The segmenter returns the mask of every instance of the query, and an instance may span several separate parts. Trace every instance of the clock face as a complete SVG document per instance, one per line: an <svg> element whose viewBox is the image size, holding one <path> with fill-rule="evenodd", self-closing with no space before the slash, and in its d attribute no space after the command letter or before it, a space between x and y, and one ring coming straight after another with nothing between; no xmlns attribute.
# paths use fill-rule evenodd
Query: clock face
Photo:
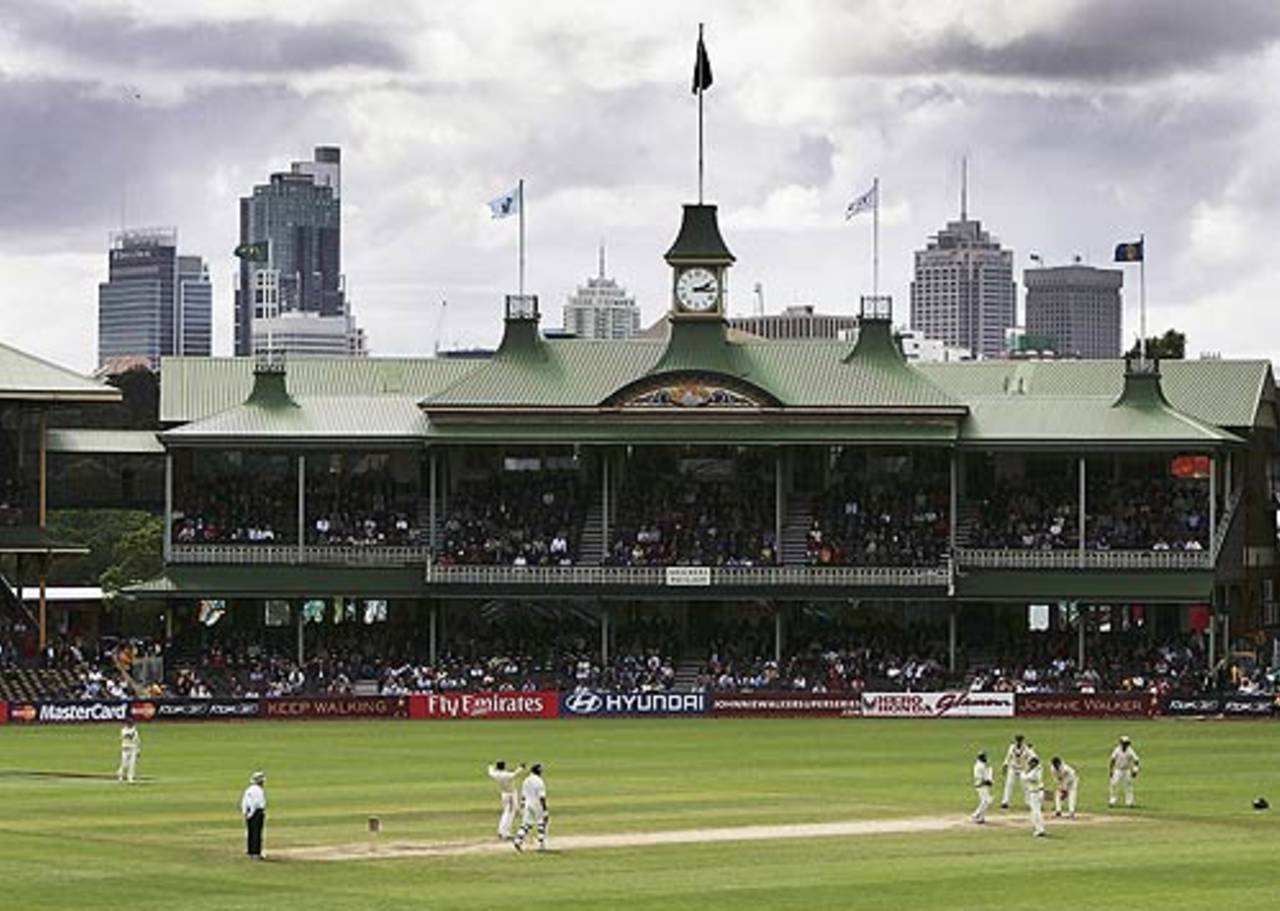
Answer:
<svg viewBox="0 0 1280 911"><path fill-rule="evenodd" d="M701 267L694 267L680 273L676 282L676 299L681 308L689 312L704 313L713 310L717 305L720 290L718 278L711 270Z"/></svg>

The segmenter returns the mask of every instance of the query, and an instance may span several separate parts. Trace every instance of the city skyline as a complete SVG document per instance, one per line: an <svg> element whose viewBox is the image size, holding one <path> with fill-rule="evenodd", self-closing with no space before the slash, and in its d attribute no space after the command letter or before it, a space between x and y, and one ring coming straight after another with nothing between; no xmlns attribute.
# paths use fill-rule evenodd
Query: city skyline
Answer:
<svg viewBox="0 0 1280 911"><path fill-rule="evenodd" d="M381 354L431 352L440 299L449 299L449 342L491 346L500 332L502 295L515 290L514 232L490 221L485 202L523 176L528 194L528 288L546 301L563 300L580 280L582 254L607 234L614 271L638 298L646 325L665 311L670 289L661 254L674 235L680 205L696 195L694 109L687 86L697 21L704 19L717 82L706 94L708 199L721 205L722 225L740 260L730 287L730 313L751 313L753 284L763 282L772 313L800 300L832 313L851 313L870 286L870 231L840 218L845 204L876 175L882 183L881 274L898 322L906 322L911 253L955 211L960 156L970 155L971 210L1027 265L1027 252L1105 265L1114 243L1147 233L1149 328L1186 330L1192 349L1270 357L1277 321L1265 304L1280 272L1248 244L1279 221L1280 188L1263 157L1280 120L1255 90L1279 74L1280 9L1234 1L1216 9L1153 3L972 3L946 11L934 5L657 3L650 11L483 3L441 16L420 5L370 13L344 3L221 4L159 11L125 3L88 2L71 7L0 0L0 112L12 126L0 140L9 180L0 193L0 262L9 301L41 300L42 307L15 307L5 340L72 366L91 367L102 233L125 224L177 223L187 244L207 256L214 288L214 351L230 352L236 201L246 188L318 143L346 150L343 270L359 277L359 318ZM1134 336L1136 299L1126 296L1125 341Z"/></svg>

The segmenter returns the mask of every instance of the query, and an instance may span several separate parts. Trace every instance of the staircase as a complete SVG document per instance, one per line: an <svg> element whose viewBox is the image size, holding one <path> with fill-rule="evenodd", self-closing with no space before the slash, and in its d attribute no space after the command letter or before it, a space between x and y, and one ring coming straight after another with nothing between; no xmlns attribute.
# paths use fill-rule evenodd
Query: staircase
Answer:
<svg viewBox="0 0 1280 911"><path fill-rule="evenodd" d="M674 679L674 689L680 691L687 691L692 690L697 686L698 678L705 661L700 657L693 657L686 655L676 664Z"/></svg>
<svg viewBox="0 0 1280 911"><path fill-rule="evenodd" d="M805 566L808 562L808 535L812 522L812 498L804 493L797 493L787 499L782 536L781 549L782 564L786 565Z"/></svg>
<svg viewBox="0 0 1280 911"><path fill-rule="evenodd" d="M969 548L972 535L980 519L980 504L972 501L965 501L958 505L957 514L956 547L961 550Z"/></svg>
<svg viewBox="0 0 1280 911"><path fill-rule="evenodd" d="M580 565L601 565L605 548L603 522L603 507L599 499L594 499L588 508L578 538L576 550L576 562Z"/></svg>

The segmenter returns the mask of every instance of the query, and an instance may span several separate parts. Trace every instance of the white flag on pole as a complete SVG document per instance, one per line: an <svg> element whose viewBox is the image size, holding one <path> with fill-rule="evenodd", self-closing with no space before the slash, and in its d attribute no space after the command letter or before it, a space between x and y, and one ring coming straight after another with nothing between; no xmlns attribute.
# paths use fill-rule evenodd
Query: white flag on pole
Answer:
<svg viewBox="0 0 1280 911"><path fill-rule="evenodd" d="M518 187L492 200L488 204L490 208L492 218L499 219L518 214L520 210L520 196Z"/></svg>
<svg viewBox="0 0 1280 911"><path fill-rule="evenodd" d="M869 190L853 199L848 205L846 209L846 221L852 218L856 215L874 208L877 203L877 186L874 184Z"/></svg>

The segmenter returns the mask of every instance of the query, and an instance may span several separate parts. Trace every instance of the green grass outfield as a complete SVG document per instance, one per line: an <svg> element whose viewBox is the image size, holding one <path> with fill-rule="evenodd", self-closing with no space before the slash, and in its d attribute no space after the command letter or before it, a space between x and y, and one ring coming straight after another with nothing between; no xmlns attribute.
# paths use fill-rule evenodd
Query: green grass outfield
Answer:
<svg viewBox="0 0 1280 911"><path fill-rule="evenodd" d="M273 911L348 909L736 909L1118 909L1267 908L1280 903L1280 809L1257 813L1248 804L1261 793L1280 806L1280 723L1156 721L593 720L536 722L240 722L143 726L142 782L130 788L107 778L37 777L26 772L113 773L118 756L117 726L0 728L0 909L247 909ZM293 846L361 842L369 814L382 816L385 840L489 839L496 823L498 800L483 768L494 758L545 762L554 842L557 835L967 814L974 803L969 778L973 752L985 747L996 763L1014 730L1026 731L1044 758L1059 752L1082 774L1081 810L1106 815L1106 759L1116 735L1129 732L1144 762L1133 819L1109 825L1050 824L1050 839L1033 839L1024 825L867 836L324 863L282 859L256 864L245 860L238 799L251 769L268 772L267 852Z"/></svg>

